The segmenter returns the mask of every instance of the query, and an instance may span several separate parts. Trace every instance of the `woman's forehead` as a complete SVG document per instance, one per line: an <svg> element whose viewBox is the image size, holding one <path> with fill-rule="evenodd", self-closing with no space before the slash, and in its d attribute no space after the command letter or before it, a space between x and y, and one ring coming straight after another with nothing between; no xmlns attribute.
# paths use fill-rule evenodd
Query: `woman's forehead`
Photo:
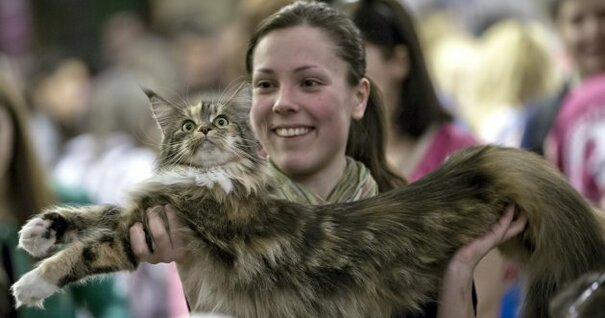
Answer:
<svg viewBox="0 0 605 318"><path fill-rule="evenodd" d="M317 66L330 67L339 62L344 63L337 53L335 45L325 32L318 28L305 25L272 31L265 36L259 43L255 51L253 59L255 72L262 71L276 67L284 67L293 69L297 69L305 66Z"/></svg>

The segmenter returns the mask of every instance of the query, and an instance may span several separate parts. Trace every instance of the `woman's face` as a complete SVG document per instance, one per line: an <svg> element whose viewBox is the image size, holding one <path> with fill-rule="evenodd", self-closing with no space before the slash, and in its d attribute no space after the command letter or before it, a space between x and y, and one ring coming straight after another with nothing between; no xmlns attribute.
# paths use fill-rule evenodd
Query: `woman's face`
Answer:
<svg viewBox="0 0 605 318"><path fill-rule="evenodd" d="M352 86L347 82L348 64L338 56L334 45L327 35L317 28L303 25L272 31L260 40L254 52L252 76L253 96L251 115L251 124L257 136L270 158L280 169L293 178L304 178L343 163L350 124L352 119L359 119L363 116L369 91L369 82L363 78L358 85Z"/></svg>
<svg viewBox="0 0 605 318"><path fill-rule="evenodd" d="M605 72L605 1L601 0L566 0L561 5L558 18L558 21L562 37L566 47L574 59L583 78L600 72Z"/></svg>
<svg viewBox="0 0 605 318"><path fill-rule="evenodd" d="M7 176L7 173L13 153L13 143L14 129L12 120L8 111L4 106L0 104L0 181Z"/></svg>

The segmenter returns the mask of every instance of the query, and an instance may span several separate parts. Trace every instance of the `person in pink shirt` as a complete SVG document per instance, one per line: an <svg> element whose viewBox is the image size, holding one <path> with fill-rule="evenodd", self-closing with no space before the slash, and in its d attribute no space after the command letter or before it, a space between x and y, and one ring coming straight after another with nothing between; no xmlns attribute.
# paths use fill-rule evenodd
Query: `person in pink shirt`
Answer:
<svg viewBox="0 0 605 318"><path fill-rule="evenodd" d="M431 80L411 14L396 1L381 0L379 1L361 1L359 7L353 10L352 15L354 21L364 36L369 78L375 82L380 89L384 100L387 118L387 154L389 163L407 178L412 183L436 168L453 152L478 143L474 136L455 125L453 116L444 109Z"/></svg>
<svg viewBox="0 0 605 318"><path fill-rule="evenodd" d="M597 205L605 208L605 73L601 73L586 80L570 92L564 100L562 107L546 139L546 157L556 165L580 193Z"/></svg>

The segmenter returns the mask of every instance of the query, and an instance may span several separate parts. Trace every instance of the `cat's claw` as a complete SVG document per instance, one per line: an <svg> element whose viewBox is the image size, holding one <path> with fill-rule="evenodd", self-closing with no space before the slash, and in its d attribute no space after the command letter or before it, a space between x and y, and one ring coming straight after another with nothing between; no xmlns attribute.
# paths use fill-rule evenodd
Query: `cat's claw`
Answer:
<svg viewBox="0 0 605 318"><path fill-rule="evenodd" d="M43 303L44 299L50 296L59 290L58 286L55 285L48 282L38 275L38 271L33 270L20 278L11 288L13 294L15 299L16 307L18 308L23 305L34 307L43 308Z"/></svg>
<svg viewBox="0 0 605 318"><path fill-rule="evenodd" d="M39 217L36 217L25 224L19 233L20 235L18 247L23 249L33 256L36 257L43 257L50 254L56 242L56 236L53 229L52 231L50 228L52 221L43 219Z"/></svg>

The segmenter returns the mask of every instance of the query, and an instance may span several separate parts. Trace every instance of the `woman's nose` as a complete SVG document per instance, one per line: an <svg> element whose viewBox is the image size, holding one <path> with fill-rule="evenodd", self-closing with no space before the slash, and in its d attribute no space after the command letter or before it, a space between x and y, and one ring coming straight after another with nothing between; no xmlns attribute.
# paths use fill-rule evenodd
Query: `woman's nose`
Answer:
<svg viewBox="0 0 605 318"><path fill-rule="evenodd" d="M282 114L287 113L295 112L298 110L297 103L296 99L292 90L288 87L282 85L279 89L277 97L272 108L273 112Z"/></svg>

